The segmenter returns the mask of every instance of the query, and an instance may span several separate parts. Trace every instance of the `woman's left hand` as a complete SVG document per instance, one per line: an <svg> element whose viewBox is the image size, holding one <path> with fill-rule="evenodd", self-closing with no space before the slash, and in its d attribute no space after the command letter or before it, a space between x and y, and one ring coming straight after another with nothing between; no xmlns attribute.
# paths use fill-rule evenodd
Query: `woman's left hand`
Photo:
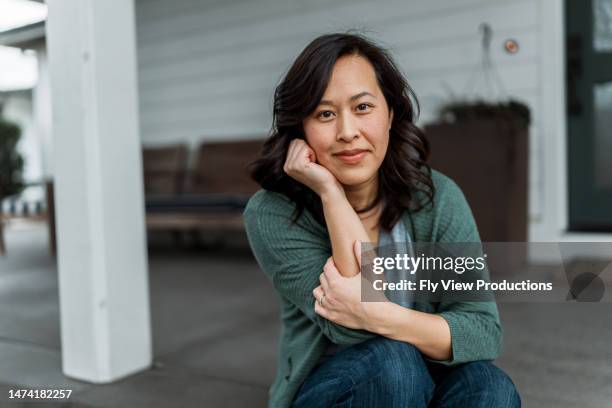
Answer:
<svg viewBox="0 0 612 408"><path fill-rule="evenodd" d="M342 276L336 267L331 256L327 261L324 267L323 272L320 276L320 285L313 290L313 294L315 298L315 312L321 316L333 322L346 327L354 329L364 329L367 325L367 314L365 308L365 304L361 302L361 281L362 277L361 273L351 277L346 277ZM356 244L354 247L357 259L360 260L360 245Z"/></svg>

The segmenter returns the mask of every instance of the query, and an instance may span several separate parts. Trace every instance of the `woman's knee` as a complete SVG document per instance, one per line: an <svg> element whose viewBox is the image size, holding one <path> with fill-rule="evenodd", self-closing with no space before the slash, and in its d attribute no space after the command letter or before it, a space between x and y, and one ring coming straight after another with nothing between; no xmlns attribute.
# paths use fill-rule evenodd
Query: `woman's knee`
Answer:
<svg viewBox="0 0 612 408"><path fill-rule="evenodd" d="M404 370L415 370L426 369L422 355L416 347L407 343L382 337L378 337L363 344L378 361Z"/></svg>
<svg viewBox="0 0 612 408"><path fill-rule="evenodd" d="M313 401L322 404L332 405L344 400L359 401L362 406L387 406L391 407L420 406L425 407L433 394L434 384L421 354L414 346L380 337L349 347L331 358L313 372L302 387L295 402L295 406L307 406Z"/></svg>
<svg viewBox="0 0 612 408"><path fill-rule="evenodd" d="M380 387L391 392L404 392L417 395L430 395L433 391L434 384L431 378L423 357L417 348L410 344L380 337L368 341L360 345L363 356L362 364L370 371L368 378L355 378L355 383L361 380L371 381L373 377Z"/></svg>
<svg viewBox="0 0 612 408"><path fill-rule="evenodd" d="M421 354L416 347L407 343L397 341L382 337L377 337L355 346L356 350L361 356L362 363L370 367L376 366L380 371L390 371L409 372L427 370L425 363Z"/></svg>
<svg viewBox="0 0 612 408"><path fill-rule="evenodd" d="M467 370L464 370L464 376L466 380L461 386L470 394L475 395L479 395L481 400L485 400L488 405L503 408L512 408L521 406L521 401L517 390L514 384L508 375L501 369L490 362L478 362L468 363Z"/></svg>

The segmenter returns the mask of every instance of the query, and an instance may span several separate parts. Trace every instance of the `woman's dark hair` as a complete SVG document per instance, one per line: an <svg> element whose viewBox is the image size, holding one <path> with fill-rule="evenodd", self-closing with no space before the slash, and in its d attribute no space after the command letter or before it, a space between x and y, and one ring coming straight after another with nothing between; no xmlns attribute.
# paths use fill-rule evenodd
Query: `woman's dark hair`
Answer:
<svg viewBox="0 0 612 408"><path fill-rule="evenodd" d="M387 152L379 171L379 190L376 199L366 208L357 211L367 211L382 200L383 208L379 224L388 232L401 217L405 208L417 211L433 201L434 191L430 168L427 164L429 145L422 132L414 123L418 114L418 103L412 90L395 64L389 52L361 35L338 33L320 36L312 41L299 55L275 91L273 111L273 125L270 136L263 146L260 157L251 164L251 175L264 189L284 194L296 204L295 222L304 209L308 209L321 224L325 225L321 201L317 194L285 173L283 168L290 142L295 138L305 139L303 121L315 110L323 96L337 60L345 55L358 55L367 59L373 66L378 82L389 108L394 113Z"/></svg>

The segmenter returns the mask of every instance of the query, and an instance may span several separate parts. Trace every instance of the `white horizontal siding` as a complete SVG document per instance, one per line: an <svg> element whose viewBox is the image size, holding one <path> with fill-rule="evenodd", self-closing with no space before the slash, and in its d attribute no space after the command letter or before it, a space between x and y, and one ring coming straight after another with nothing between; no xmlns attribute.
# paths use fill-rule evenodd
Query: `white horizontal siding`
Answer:
<svg viewBox="0 0 612 408"><path fill-rule="evenodd" d="M439 105L452 99L486 93L484 86L466 91L466 84L478 67L480 55L480 36L477 26L486 21L493 27L492 58L507 94L529 103L535 120L531 128L530 215L535 219L541 215L542 170L539 115L541 99L540 78L541 67L540 0L509 1L495 0L388 0L384 1L342 0L220 0L136 0L141 123L143 144L162 144L182 141L195 145L203 140L229 138L262 137L271 127L271 108L274 88L293 60L307 43L319 34L356 28L389 47L414 89L421 103L421 124L434 119ZM517 39L521 50L515 55L506 54L501 45L507 38Z"/></svg>

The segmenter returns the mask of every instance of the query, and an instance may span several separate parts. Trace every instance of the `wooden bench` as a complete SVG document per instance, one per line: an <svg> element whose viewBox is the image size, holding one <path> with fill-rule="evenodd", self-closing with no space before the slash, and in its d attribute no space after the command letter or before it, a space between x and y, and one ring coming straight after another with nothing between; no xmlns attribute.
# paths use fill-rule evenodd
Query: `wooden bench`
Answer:
<svg viewBox="0 0 612 408"><path fill-rule="evenodd" d="M180 144L161 147L147 147L143 148L143 169L144 189L146 195L155 195L159 194L172 195L183 194L187 172L188 150L187 146Z"/></svg>
<svg viewBox="0 0 612 408"><path fill-rule="evenodd" d="M196 153L194 164L189 171L188 160L189 149L183 144L160 147L144 147L143 152L143 171L146 213L147 230L195 231L193 230L226 231L243 231L242 212L249 198L259 187L250 177L247 167L258 155L263 139L220 142L203 143ZM26 194L6 198L0 208L0 254L4 254L6 250L4 241L3 228L4 223L14 219L23 219L49 223L49 248L52 255L56 253L53 182L48 181L28 186L44 190L44 194L39 194L40 199L28 200Z"/></svg>
<svg viewBox="0 0 612 408"><path fill-rule="evenodd" d="M145 172L146 202L147 224L148 230L162 230L185 231L203 230L216 231L220 230L231 231L243 231L242 212L249 198L259 187L250 177L247 166L257 157L263 141L259 139L221 142L205 142L199 147L191 170L184 170L179 161L169 158L187 157L182 153L178 154L179 146L168 147L165 153L169 157L161 160L166 163L173 163L157 174L151 167L160 165L154 160L144 160ZM166 187L153 190L151 186L159 186L160 182L149 178L163 177L168 181ZM155 157L150 152L144 156Z"/></svg>

